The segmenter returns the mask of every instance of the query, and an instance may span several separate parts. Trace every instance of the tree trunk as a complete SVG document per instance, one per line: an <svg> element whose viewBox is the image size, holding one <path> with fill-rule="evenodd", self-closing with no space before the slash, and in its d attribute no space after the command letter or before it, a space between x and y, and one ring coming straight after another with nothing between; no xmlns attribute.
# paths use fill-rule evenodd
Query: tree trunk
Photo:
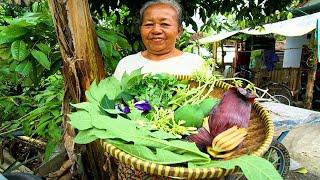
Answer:
<svg viewBox="0 0 320 180"><path fill-rule="evenodd" d="M71 112L70 102L77 103L85 101L85 90L87 90L93 80L101 80L105 75L103 61L97 42L96 33L94 27L87 0L49 0L49 5L54 22L63 62L61 71L64 78L64 98L62 107L63 121L63 142L69 158L69 160L75 162L77 158L75 153L75 149L73 139L75 132L68 121L69 121L67 114ZM94 158L90 160L94 161Z"/></svg>

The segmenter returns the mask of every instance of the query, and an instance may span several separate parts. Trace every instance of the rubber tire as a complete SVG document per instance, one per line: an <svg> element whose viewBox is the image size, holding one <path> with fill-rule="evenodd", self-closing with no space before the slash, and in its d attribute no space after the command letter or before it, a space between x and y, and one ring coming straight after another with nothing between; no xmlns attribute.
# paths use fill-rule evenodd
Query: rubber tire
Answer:
<svg viewBox="0 0 320 180"><path fill-rule="evenodd" d="M276 151L277 155L280 159L278 161L279 165L276 168L279 173L282 177L284 177L289 173L290 163L290 157L289 152L284 145L276 140L273 140L270 146L268 152L267 150L266 154L269 154L267 153L273 150Z"/></svg>

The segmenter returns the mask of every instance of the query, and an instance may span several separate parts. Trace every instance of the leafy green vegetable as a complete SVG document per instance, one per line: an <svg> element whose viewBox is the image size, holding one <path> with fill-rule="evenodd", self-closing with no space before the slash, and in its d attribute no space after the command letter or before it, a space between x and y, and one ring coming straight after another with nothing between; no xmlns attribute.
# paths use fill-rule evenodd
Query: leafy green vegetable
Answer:
<svg viewBox="0 0 320 180"><path fill-rule="evenodd" d="M132 152L138 152L142 145L155 150L156 151L160 152L159 156L164 152L171 151L170 156L174 156L173 153L177 156L187 154L189 158L184 161L197 162L200 160L203 162L208 162L210 159L208 155L199 151L195 144L188 142L179 140L175 140L176 137L167 133L158 131L152 132L146 129L142 128L138 128L135 122L119 116L117 118L113 118L108 116L102 115L95 109L96 105L88 102L86 103L82 103L78 106L82 109L69 115L69 117L73 126L81 131L86 130L86 131L78 135L76 139L78 143L84 143L92 141L96 139L101 136L101 131L99 136L93 129L105 130L106 132L116 136L113 137L111 136L106 139L114 139L112 138L120 139L128 143L132 142L136 145L131 147ZM171 161L172 164L179 163L183 160L182 159L176 158ZM161 163L167 163L167 159L162 159L163 162L159 159L155 158ZM127 148L127 144L119 145L119 147ZM174 140L163 140L168 138Z"/></svg>
<svg viewBox="0 0 320 180"><path fill-rule="evenodd" d="M208 116L208 115L212 110L219 102L219 99L215 98L208 98L204 100L199 104L199 108L203 113L205 117Z"/></svg>
<svg viewBox="0 0 320 180"><path fill-rule="evenodd" d="M204 115L202 111L200 110L198 105L191 105L187 104L187 105L182 106L175 111L174 116L175 121L177 122L181 120L184 120L185 122L184 126L195 127L201 127L203 121Z"/></svg>
<svg viewBox="0 0 320 180"><path fill-rule="evenodd" d="M271 163L265 159L260 157L248 155L243 155L241 157L229 160L223 161L210 161L212 162L206 164L198 165L191 163L189 163L189 167L217 167L225 169L232 169L236 167L236 166L240 167L244 174L248 180L281 180L282 178L280 175Z"/></svg>
<svg viewBox="0 0 320 180"><path fill-rule="evenodd" d="M218 99L210 98L204 100L199 104L189 105L191 104L184 105L179 108L175 111L174 117L176 122L182 120L186 121L184 125L184 126L191 127L197 127L197 128L201 127L203 122L203 118L205 118L213 108L219 101Z"/></svg>
<svg viewBox="0 0 320 180"><path fill-rule="evenodd" d="M131 155L143 160L148 161L155 163L162 164L174 164L188 162L192 161L193 162L203 162L205 159L195 154L191 153L178 154L165 149L157 148L155 152L153 151L149 148L145 146L130 144L117 143L116 141L108 141L114 145L118 148Z"/></svg>
<svg viewBox="0 0 320 180"><path fill-rule="evenodd" d="M102 139L112 138L116 138L116 135L112 134L110 131L104 130L93 128L85 130L81 131L80 131L74 139L75 143L82 144L86 144L91 142L97 139L97 138Z"/></svg>

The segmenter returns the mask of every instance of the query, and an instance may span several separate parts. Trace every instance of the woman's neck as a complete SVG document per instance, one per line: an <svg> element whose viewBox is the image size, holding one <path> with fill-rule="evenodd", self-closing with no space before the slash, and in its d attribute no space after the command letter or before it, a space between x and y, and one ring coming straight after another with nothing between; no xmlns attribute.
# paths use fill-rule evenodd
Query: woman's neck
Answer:
<svg viewBox="0 0 320 180"><path fill-rule="evenodd" d="M177 49L174 49L172 52L161 54L152 53L147 50L146 50L142 52L141 51L141 55L145 58L150 59L148 60L158 61L174 57L179 56L183 54L183 52Z"/></svg>

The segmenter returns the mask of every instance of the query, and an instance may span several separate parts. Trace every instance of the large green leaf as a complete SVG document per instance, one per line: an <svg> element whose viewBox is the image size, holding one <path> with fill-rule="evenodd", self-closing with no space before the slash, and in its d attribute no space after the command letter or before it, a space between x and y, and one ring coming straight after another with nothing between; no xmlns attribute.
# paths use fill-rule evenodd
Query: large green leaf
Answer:
<svg viewBox="0 0 320 180"><path fill-rule="evenodd" d="M113 46L112 48L112 43L105 41L100 38L98 38L98 44L100 48L103 55L107 57L111 57L112 56Z"/></svg>
<svg viewBox="0 0 320 180"><path fill-rule="evenodd" d="M202 124L204 116L203 112L200 110L198 105L191 105L187 104L187 105L182 106L177 109L174 114L174 118L176 122L181 121L179 120L184 120L185 122L184 126L191 127L200 127Z"/></svg>
<svg viewBox="0 0 320 180"><path fill-rule="evenodd" d="M32 70L32 63L30 61L26 60L22 62L17 66L16 65L15 71L25 76L28 76Z"/></svg>
<svg viewBox="0 0 320 180"><path fill-rule="evenodd" d="M116 138L116 135L112 134L110 131L98 129L92 128L91 129L83 130L85 131L80 131L74 139L75 143L82 144L87 144L97 139L103 139L112 138Z"/></svg>
<svg viewBox="0 0 320 180"><path fill-rule="evenodd" d="M111 118L107 116L104 117L96 115L94 119L92 119L92 125L97 128L102 129L110 130L114 134L116 134L118 138L122 139L128 142L133 142L137 145L149 146L154 147L169 149L172 151L179 151L183 150L183 151L196 154L204 158L210 158L207 154L201 152L194 143L172 140L173 141L168 141L156 138L150 137L149 134L151 132L143 131L138 129L133 121L123 118L120 116L116 119ZM124 129L125 126L125 131Z"/></svg>
<svg viewBox="0 0 320 180"><path fill-rule="evenodd" d="M18 26L14 25L10 25L6 27L0 32L0 44L2 44L12 42L28 33L27 32L29 31L25 28Z"/></svg>
<svg viewBox="0 0 320 180"><path fill-rule="evenodd" d="M113 100L122 92L121 88L120 83L115 77L111 76L103 80L97 85L95 81L91 84L90 88L87 92L86 90L86 96L89 102L97 103L100 105L105 95L109 98L107 99Z"/></svg>
<svg viewBox="0 0 320 180"><path fill-rule="evenodd" d="M46 55L42 52L41 51L33 50L32 49L31 53L34 58L45 68L48 70L50 70L51 63L50 62Z"/></svg>
<svg viewBox="0 0 320 180"><path fill-rule="evenodd" d="M255 156L249 155L243 155L241 157L229 160L223 161L213 161L207 164L197 166L190 164L189 168L190 167L217 167L225 169L232 169L236 167L236 166L240 167L244 174L248 180L281 180L282 178L275 168L270 162L263 158Z"/></svg>
<svg viewBox="0 0 320 180"><path fill-rule="evenodd" d="M203 112L204 116L207 116L212 110L219 102L219 99L215 98L208 98L204 100L199 104L199 109Z"/></svg>
<svg viewBox="0 0 320 180"><path fill-rule="evenodd" d="M72 106L78 108L78 109L87 110L85 111L95 114L93 113L97 113L100 114L101 112L99 108L100 107L95 104L88 102L81 102L83 103L71 104Z"/></svg>
<svg viewBox="0 0 320 180"><path fill-rule="evenodd" d="M116 143L118 142L111 141L110 143L114 145L118 148L126 152L127 153L132 155L138 158L146 161L155 163L160 164L174 164L193 161L191 162L200 162L204 160L204 158L195 154L191 153L178 154L164 149L161 149L157 148L155 154L149 147L131 144Z"/></svg>
<svg viewBox="0 0 320 180"><path fill-rule="evenodd" d="M49 46L46 44L40 43L35 45L44 53L47 54L51 52L51 50L50 46Z"/></svg>
<svg viewBox="0 0 320 180"><path fill-rule="evenodd" d="M92 128L92 123L91 125L92 120L92 116L86 111L78 111L68 115L71 121L72 122L70 122L73 127L78 129L81 130L85 130L91 128Z"/></svg>
<svg viewBox="0 0 320 180"><path fill-rule="evenodd" d="M143 75L141 73L141 69L143 68L138 68L140 69L137 69L133 71L129 74L128 74L125 72L122 77L121 81L121 85L124 90L132 88L133 86L142 80Z"/></svg>
<svg viewBox="0 0 320 180"><path fill-rule="evenodd" d="M25 60L25 59L28 55L29 54L26 43L22 40L18 40L14 42L13 42L11 46L11 50L12 56L15 60L21 61Z"/></svg>
<svg viewBox="0 0 320 180"><path fill-rule="evenodd" d="M118 36L115 32L109 31L99 28L97 31L98 38L99 37L103 39L112 43L116 43L118 38Z"/></svg>

